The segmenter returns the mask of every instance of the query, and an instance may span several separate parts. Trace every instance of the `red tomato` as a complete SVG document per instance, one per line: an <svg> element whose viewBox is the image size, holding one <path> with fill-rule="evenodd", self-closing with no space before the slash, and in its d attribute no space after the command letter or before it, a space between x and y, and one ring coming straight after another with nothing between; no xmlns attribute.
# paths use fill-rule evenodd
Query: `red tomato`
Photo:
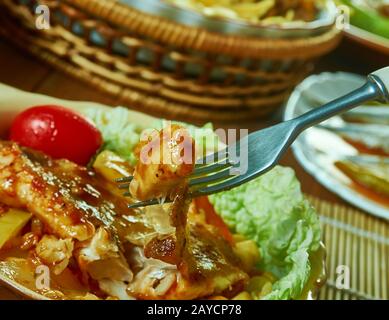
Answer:
<svg viewBox="0 0 389 320"><path fill-rule="evenodd" d="M63 107L51 105L33 107L19 114L14 121L11 127L10 134L10 139L24 146L41 151L54 158L61 158L70 160L81 165L86 165L101 146L102 144L101 132L80 115L70 110Z"/></svg>

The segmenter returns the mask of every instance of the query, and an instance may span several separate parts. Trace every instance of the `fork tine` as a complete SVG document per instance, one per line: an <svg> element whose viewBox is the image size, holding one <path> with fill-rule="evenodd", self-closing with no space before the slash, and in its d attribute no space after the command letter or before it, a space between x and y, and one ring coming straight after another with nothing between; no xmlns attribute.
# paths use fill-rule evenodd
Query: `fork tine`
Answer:
<svg viewBox="0 0 389 320"><path fill-rule="evenodd" d="M134 203L128 205L128 208L132 209L137 208L153 205L159 204L161 203L159 199L152 199L148 200ZM166 199L164 203L168 203L173 202L170 200Z"/></svg>
<svg viewBox="0 0 389 320"><path fill-rule="evenodd" d="M231 181L237 180L237 178L229 179L235 176L230 176L230 168L219 172L212 175L207 176L196 179L190 180L189 184L191 188L201 185L214 182L220 182L220 183L195 190L191 190L189 194L192 197L196 197L202 195L206 195L214 193L226 189L225 184ZM133 209L152 205L161 204L160 199L154 199L128 204L128 208ZM123 196L131 196L130 192L125 192ZM173 202L167 198L164 203L168 203Z"/></svg>
<svg viewBox="0 0 389 320"><path fill-rule="evenodd" d="M212 154L210 154L196 161L196 168L200 168L207 165L215 163L215 162L218 163L228 159L228 149L226 148Z"/></svg>
<svg viewBox="0 0 389 320"><path fill-rule="evenodd" d="M251 180L255 177L264 174L276 165L274 163L272 164L261 168L261 170L256 171L249 174L238 175L230 176L230 178L225 179L219 183L211 185L205 186L196 190L192 192L191 196L196 197L205 195L209 195L223 191L226 191L231 189Z"/></svg>
<svg viewBox="0 0 389 320"><path fill-rule="evenodd" d="M195 168L194 172L190 175L192 176L195 176L202 175L214 172L216 172L231 166L231 164L227 162L228 163L215 163L207 166L203 166L199 168Z"/></svg>
<svg viewBox="0 0 389 320"><path fill-rule="evenodd" d="M226 178L230 177L230 168L217 172L215 174L199 177L201 178L196 178L190 179L189 184L190 187L198 186L200 185L214 183L218 182L221 180L228 179Z"/></svg>
<svg viewBox="0 0 389 320"><path fill-rule="evenodd" d="M132 176L127 176L129 177L124 177L116 179L115 182L120 183L127 183L132 181L134 177Z"/></svg>
<svg viewBox="0 0 389 320"><path fill-rule="evenodd" d="M126 184L121 184L117 187L120 189L128 189L130 185L130 183L124 183Z"/></svg>
<svg viewBox="0 0 389 320"><path fill-rule="evenodd" d="M221 182L210 186L206 186L202 188L200 188L194 191L191 195L194 197L209 195L223 191L229 190L230 189L238 185L238 180L239 179L230 177L230 178L225 179Z"/></svg>

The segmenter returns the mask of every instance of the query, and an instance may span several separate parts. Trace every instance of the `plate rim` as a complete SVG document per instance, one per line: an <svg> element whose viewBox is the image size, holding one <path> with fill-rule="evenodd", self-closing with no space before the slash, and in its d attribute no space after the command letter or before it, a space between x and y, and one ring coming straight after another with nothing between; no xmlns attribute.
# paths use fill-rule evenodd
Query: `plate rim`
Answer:
<svg viewBox="0 0 389 320"><path fill-rule="evenodd" d="M294 155L299 164L318 182L332 192L351 204L373 215L384 219L389 220L389 209L388 209L374 201L369 199L356 191L335 179L332 179L330 175L325 171L321 171L322 168L318 165L313 164L306 156L301 146L300 137L291 146ZM300 83L293 92L286 104L284 115L284 121L292 119L294 115L298 101L303 92L311 86L319 81L327 80L332 81L339 77L345 77L357 79L363 79L362 76L353 73L338 71L340 72L325 72L309 76Z"/></svg>

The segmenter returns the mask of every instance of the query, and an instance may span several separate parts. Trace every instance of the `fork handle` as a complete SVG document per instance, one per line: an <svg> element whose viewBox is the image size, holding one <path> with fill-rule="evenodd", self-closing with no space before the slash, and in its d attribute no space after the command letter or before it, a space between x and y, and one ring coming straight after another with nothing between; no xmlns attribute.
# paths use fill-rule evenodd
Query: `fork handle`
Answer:
<svg viewBox="0 0 389 320"><path fill-rule="evenodd" d="M376 71L368 75L366 83L361 87L320 107L314 109L292 120L296 122L296 129L300 132L329 118L340 113L347 111L359 105L368 101L375 100L383 102L389 102L389 67L384 68Z"/></svg>

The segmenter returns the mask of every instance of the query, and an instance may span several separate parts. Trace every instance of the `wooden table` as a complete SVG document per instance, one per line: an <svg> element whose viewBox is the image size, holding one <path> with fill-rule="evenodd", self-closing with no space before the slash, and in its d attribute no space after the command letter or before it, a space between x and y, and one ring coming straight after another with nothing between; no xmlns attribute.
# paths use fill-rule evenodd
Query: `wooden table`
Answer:
<svg viewBox="0 0 389 320"><path fill-rule="evenodd" d="M65 99L94 101L114 106L118 104L114 99L87 86L86 84L57 71L15 48L0 39L0 82L28 91L35 92ZM291 151L288 151L282 160L280 164L292 167L295 171L298 178L301 183L302 190L306 193L328 201L340 204L346 204L346 202L323 187L298 164ZM353 64L348 58L344 59L342 53L345 51L341 49L326 57L318 66L316 72L327 71L350 71L365 74L377 67L370 64ZM230 128L239 127L244 127L252 129L258 128L269 124L269 122L260 122L255 124L231 124ZM0 295L1 299L14 298L13 294L0 288ZM274 118L273 122L280 120Z"/></svg>

